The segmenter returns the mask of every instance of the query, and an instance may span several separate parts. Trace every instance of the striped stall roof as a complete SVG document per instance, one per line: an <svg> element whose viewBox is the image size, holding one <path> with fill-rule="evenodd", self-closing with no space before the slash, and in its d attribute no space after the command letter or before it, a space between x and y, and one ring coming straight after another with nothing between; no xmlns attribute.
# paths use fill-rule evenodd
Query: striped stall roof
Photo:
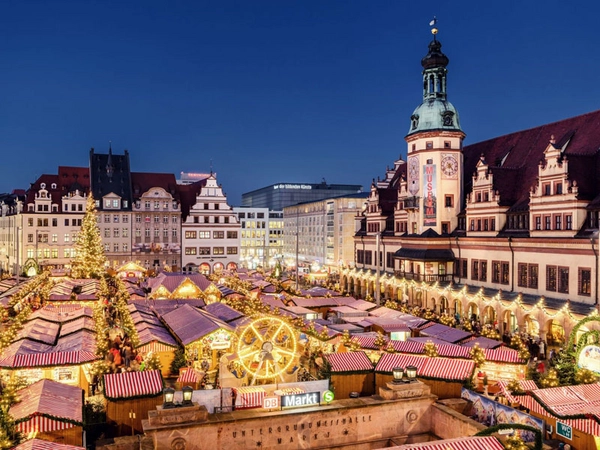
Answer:
<svg viewBox="0 0 600 450"><path fill-rule="evenodd" d="M470 349L462 346L451 344L441 344L437 346L439 356L447 357L452 358L465 358L470 359Z"/></svg>
<svg viewBox="0 0 600 450"><path fill-rule="evenodd" d="M405 368L410 365L417 367L417 376L427 378L462 381L473 375L475 361L446 358L431 358L421 355L392 354L384 353L380 359L375 369L377 373L391 373L394 367L400 367Z"/></svg>
<svg viewBox="0 0 600 450"><path fill-rule="evenodd" d="M391 340L392 344L395 350L396 351L402 353L407 353L422 354L424 351L424 347L425 343L421 342L411 341L399 341Z"/></svg>
<svg viewBox="0 0 600 450"><path fill-rule="evenodd" d="M416 366L418 371L425 365L426 359L424 356L416 355L412 355L393 353L395 354L384 353L379 360L376 366L375 371L379 373L392 373L393 368L398 367L404 368L408 366Z"/></svg>
<svg viewBox="0 0 600 450"><path fill-rule="evenodd" d="M361 348L372 350L379 350L379 347L375 345L376 336L368 335L357 334L352 336L352 339L356 340L360 344ZM387 345L387 338L384 338L385 342L385 345Z"/></svg>
<svg viewBox="0 0 600 450"><path fill-rule="evenodd" d="M0 367L23 368L57 366L83 364L98 359L95 353L88 351L80 350L82 351L58 352L24 354L19 354L8 356L0 360Z"/></svg>
<svg viewBox="0 0 600 450"><path fill-rule="evenodd" d="M373 370L373 364L364 352L348 352L346 353L336 353L324 355L327 360L330 364L332 373L353 372L364 372Z"/></svg>
<svg viewBox="0 0 600 450"><path fill-rule="evenodd" d="M263 406L263 401L265 394L264 388L251 386L246 387L233 388L237 394L236 401L236 409L254 408Z"/></svg>
<svg viewBox="0 0 600 450"><path fill-rule="evenodd" d="M152 371L133 372L129 372L113 374L105 374L104 381L105 396L109 399L119 399L158 395L162 394L163 388L163 382L160 370L150 370Z"/></svg>
<svg viewBox="0 0 600 450"><path fill-rule="evenodd" d="M180 374L178 378L177 377L177 382L184 383L195 383L201 381L203 374L198 372L192 368L180 368Z"/></svg>
<svg viewBox="0 0 600 450"><path fill-rule="evenodd" d="M13 450L85 450L85 448L83 447L64 444L38 439L33 439L24 442L13 448Z"/></svg>
<svg viewBox="0 0 600 450"><path fill-rule="evenodd" d="M525 364L525 362L519 356L518 351L507 347L501 347L497 348L487 348L483 349L487 361L515 363Z"/></svg>
<svg viewBox="0 0 600 450"><path fill-rule="evenodd" d="M43 379L18 391L19 401L10 408L10 414L14 419L16 423L25 423L21 428L25 431L36 430L42 432L69 428L74 426L66 421L81 425L83 420L82 411L82 389L52 380Z"/></svg>
<svg viewBox="0 0 600 450"><path fill-rule="evenodd" d="M301 394L306 392L306 390L300 387L288 387L280 389L281 393L281 395L288 395Z"/></svg>
<svg viewBox="0 0 600 450"><path fill-rule="evenodd" d="M481 437L468 437L423 443L402 445L398 447L394 447L391 449L404 450L504 450L504 446L493 436L483 436Z"/></svg>
<svg viewBox="0 0 600 450"><path fill-rule="evenodd" d="M458 380L463 381L472 376L475 368L475 362L471 360L453 359L445 358L427 358L425 364L417 374L423 377L450 380Z"/></svg>
<svg viewBox="0 0 600 450"><path fill-rule="evenodd" d="M17 423L16 426L17 430L25 434L29 434L31 432L45 433L73 428L75 425L71 423L55 420L45 416L37 415L39 416L33 416L31 419Z"/></svg>
<svg viewBox="0 0 600 450"><path fill-rule="evenodd" d="M600 424L595 420L591 418L589 419L580 418L572 419L562 417L558 418L549 412L535 399L528 395L520 396L516 399L520 405L538 414L542 417L550 417L587 434L596 436L600 436Z"/></svg>
<svg viewBox="0 0 600 450"><path fill-rule="evenodd" d="M514 403L518 403L518 398L511 393L508 389L508 382L503 380L499 380L497 384L503 394L509 402ZM537 384L532 380L519 380L519 384L522 390L525 391L537 390L538 388Z"/></svg>

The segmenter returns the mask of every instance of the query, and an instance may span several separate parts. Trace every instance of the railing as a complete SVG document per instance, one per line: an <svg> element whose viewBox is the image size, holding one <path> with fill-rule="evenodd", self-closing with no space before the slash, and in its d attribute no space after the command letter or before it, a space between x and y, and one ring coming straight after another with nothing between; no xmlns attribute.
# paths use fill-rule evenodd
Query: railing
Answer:
<svg viewBox="0 0 600 450"><path fill-rule="evenodd" d="M439 282L452 281L452 274L425 274L408 272L396 271L394 273L394 276L404 278L408 280L422 281L429 282L434 282L438 281Z"/></svg>

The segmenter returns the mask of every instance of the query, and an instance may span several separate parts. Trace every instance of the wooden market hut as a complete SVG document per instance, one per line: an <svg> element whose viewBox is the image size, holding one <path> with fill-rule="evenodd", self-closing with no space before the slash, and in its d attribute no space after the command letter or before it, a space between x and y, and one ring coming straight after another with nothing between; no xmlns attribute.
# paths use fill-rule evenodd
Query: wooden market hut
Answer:
<svg viewBox="0 0 600 450"><path fill-rule="evenodd" d="M179 344L166 327L154 313L150 307L143 303L138 302L134 302L127 305L139 339L139 345L134 349L143 355L147 355L150 352L157 355L161 364L161 369L163 377L167 377L171 375L171 371L170 366L175 357L175 351L179 348Z"/></svg>
<svg viewBox="0 0 600 450"><path fill-rule="evenodd" d="M406 444L394 447L394 450L445 450L449 449L472 450L504 450L505 448L503 444L494 436L470 436L450 439L437 440L433 442L425 442L417 444Z"/></svg>
<svg viewBox="0 0 600 450"><path fill-rule="evenodd" d="M20 444L13 448L13 450L85 450L85 448L81 446L77 446L65 444L61 444L53 442L36 438L34 439L28 440Z"/></svg>
<svg viewBox="0 0 600 450"><path fill-rule="evenodd" d="M123 278L135 278L140 279L146 274L147 270L143 267L131 261L119 267L116 271L118 277Z"/></svg>
<svg viewBox="0 0 600 450"><path fill-rule="evenodd" d="M552 426L553 431L552 438L568 443L577 449L588 449L597 448L597 439L600 433L600 383L555 387L528 391L527 395L520 395L514 396L521 406L528 409L530 414L545 421L547 427ZM571 440L557 433L557 422L561 422L561 428L571 429Z"/></svg>
<svg viewBox="0 0 600 450"><path fill-rule="evenodd" d="M396 367L402 367L413 366L417 368L417 379L431 387L431 393L441 399L452 398L461 398L461 389L465 381L473 377L475 366L475 361L455 358L429 357L422 355L415 355L396 353L383 353L375 368L377 393L380 387L384 387L393 380L392 370Z"/></svg>
<svg viewBox="0 0 600 450"><path fill-rule="evenodd" d="M190 274L186 274L166 272L162 272L154 278L148 279L147 284L150 291L148 298L157 300L166 299L191 299L204 298L206 303L210 303L221 300L221 292L216 285L203 275L199 273Z"/></svg>
<svg viewBox="0 0 600 450"><path fill-rule="evenodd" d="M17 430L26 435L32 432L36 432L36 437L54 443L74 445L83 445L83 390L77 387L50 380L44 379L18 391L19 402L10 407L9 413L14 419Z"/></svg>
<svg viewBox="0 0 600 450"><path fill-rule="evenodd" d="M91 308L74 305L67 307L48 305L31 314L13 342L5 349L0 360L0 369L10 376L17 375L26 378L30 383L43 379L51 379L87 390L90 383L89 367L96 359L96 332Z"/></svg>
<svg viewBox="0 0 600 450"><path fill-rule="evenodd" d="M104 395L106 399L106 413L107 423L115 427L117 435L132 435L132 430L142 433L142 420L147 419L149 410L155 410L157 405L163 404L163 379L159 370L137 371L112 374L105 374L104 379ZM135 415L135 418L129 417Z"/></svg>
<svg viewBox="0 0 600 450"><path fill-rule="evenodd" d="M184 349L189 360L194 362L194 367L205 372L210 375L215 372L219 363L218 358L218 351L227 350L232 346L234 339L234 327L230 325L206 311L187 305L183 305L163 315L162 320Z"/></svg>
<svg viewBox="0 0 600 450"><path fill-rule="evenodd" d="M365 352L349 352L345 353L333 353L324 355L324 357L330 365L330 379L337 399L349 398L351 394L357 393L361 396L369 396L375 394L375 377L373 364Z"/></svg>

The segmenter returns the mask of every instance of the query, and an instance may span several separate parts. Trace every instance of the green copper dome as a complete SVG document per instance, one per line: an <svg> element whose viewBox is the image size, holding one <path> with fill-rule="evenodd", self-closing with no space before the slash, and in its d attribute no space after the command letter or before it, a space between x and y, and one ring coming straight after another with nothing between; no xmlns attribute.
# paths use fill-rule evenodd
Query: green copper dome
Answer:
<svg viewBox="0 0 600 450"><path fill-rule="evenodd" d="M461 131L458 112L454 106L446 99L446 81L447 71L446 67L449 61L446 55L441 52L441 44L434 36L434 40L429 45L429 52L421 61L423 68L423 102L416 108L411 116L411 123L408 134L411 135L419 132L439 130L454 131Z"/></svg>

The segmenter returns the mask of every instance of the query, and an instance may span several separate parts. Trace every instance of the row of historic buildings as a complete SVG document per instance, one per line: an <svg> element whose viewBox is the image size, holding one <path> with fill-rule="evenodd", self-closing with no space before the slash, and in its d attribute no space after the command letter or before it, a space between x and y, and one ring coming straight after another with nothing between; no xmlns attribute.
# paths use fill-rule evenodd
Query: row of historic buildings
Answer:
<svg viewBox="0 0 600 450"><path fill-rule="evenodd" d="M128 151L115 155L110 147L108 153L90 152L89 167L58 166L58 174L44 174L35 181L28 190L0 195L0 267L2 271L35 274L42 268L67 269L74 254L76 238L85 212L88 193L95 198L100 233L109 264L114 267L133 261L147 268L208 273L224 269L267 267L272 267L277 263L295 265L295 259L284 253L284 212L273 207L309 199L319 199L337 195L354 197L363 188L359 185L299 184L281 183L244 194L244 202L255 206L231 207L214 173L200 174L183 174L180 180L167 173L140 173L131 170ZM353 260L351 238L356 230L353 223L336 239L346 247L343 258L347 261ZM324 246L320 250L300 258L303 264L326 259ZM310 240L317 231L312 227L304 229L303 239ZM329 251L328 259L331 264L341 258ZM350 214L352 223L357 212L355 207Z"/></svg>

